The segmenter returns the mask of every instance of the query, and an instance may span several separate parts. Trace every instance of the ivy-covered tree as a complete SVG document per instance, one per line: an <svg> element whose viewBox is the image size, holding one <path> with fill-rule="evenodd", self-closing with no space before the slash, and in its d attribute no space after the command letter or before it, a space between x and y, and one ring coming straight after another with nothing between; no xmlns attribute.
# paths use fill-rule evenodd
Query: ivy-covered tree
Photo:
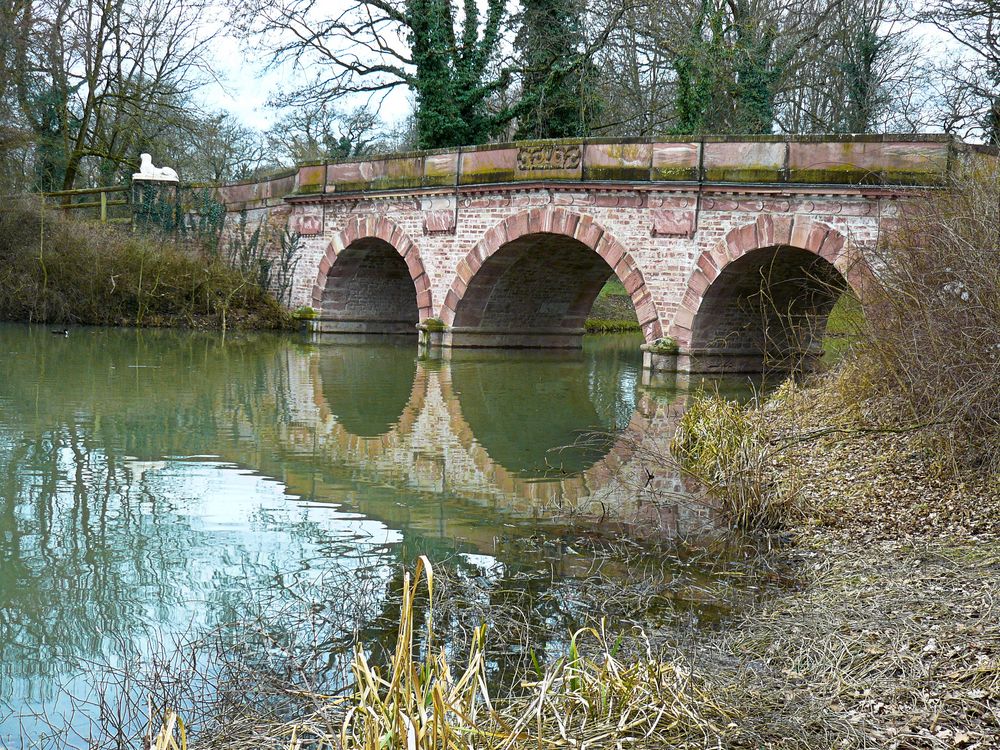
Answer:
<svg viewBox="0 0 1000 750"><path fill-rule="evenodd" d="M589 134L589 126L600 112L600 99L593 83L598 74L588 52L584 30L586 6L581 0L523 0L519 31L514 43L520 60L522 87L516 137L533 139L584 136Z"/></svg>
<svg viewBox="0 0 1000 750"><path fill-rule="evenodd" d="M683 134L710 133L742 133L755 134L771 132L774 124L776 85L797 53L795 49L778 50L775 44L779 31L777 23L771 16L760 12L760 6L743 0L720 2L716 0L701 0L695 12L686 43L681 44L675 57L677 132Z"/></svg>
<svg viewBox="0 0 1000 750"><path fill-rule="evenodd" d="M452 0L407 0L406 13L413 64L409 84L417 98L416 125L420 148L431 148L480 143L489 139L513 114L507 110L493 112L488 106L491 96L510 82L510 69L491 70L505 12L504 0L488 0L485 18L480 29L479 6L475 0L465 0L460 23Z"/></svg>
<svg viewBox="0 0 1000 750"><path fill-rule="evenodd" d="M683 135L717 131L718 125L723 119L725 108L728 102L728 93L725 87L727 66L723 58L729 53L724 39L723 15L720 9L711 7L707 0L702 0L686 43L680 46L679 52L674 58L674 68L676 76L675 102L676 124L673 131Z"/></svg>
<svg viewBox="0 0 1000 750"><path fill-rule="evenodd" d="M335 105L339 100L366 97L377 111L380 98L397 89L407 89L415 96L417 146L423 149L486 142L515 116L514 108L497 105L498 95L510 85L513 67L498 54L506 16L506 0L462 0L460 7L456 0L355 0L332 8L308 0L258 0L233 9L245 38L255 40L275 64L292 64L310 68L315 74L308 85L279 93L275 102L285 105L324 104Z"/></svg>

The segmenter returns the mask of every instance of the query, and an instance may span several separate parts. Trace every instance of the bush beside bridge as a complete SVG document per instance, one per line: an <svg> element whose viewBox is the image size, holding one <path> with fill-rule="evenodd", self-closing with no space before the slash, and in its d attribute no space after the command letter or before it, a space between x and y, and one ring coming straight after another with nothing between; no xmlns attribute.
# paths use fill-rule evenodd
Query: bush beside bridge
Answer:
<svg viewBox="0 0 1000 750"><path fill-rule="evenodd" d="M173 326L196 328L283 328L291 325L291 317L277 301L260 286L258 277L227 265L223 260L194 248L183 248L162 237L69 218L26 199L0 208L0 316L2 320L64 325Z"/></svg>

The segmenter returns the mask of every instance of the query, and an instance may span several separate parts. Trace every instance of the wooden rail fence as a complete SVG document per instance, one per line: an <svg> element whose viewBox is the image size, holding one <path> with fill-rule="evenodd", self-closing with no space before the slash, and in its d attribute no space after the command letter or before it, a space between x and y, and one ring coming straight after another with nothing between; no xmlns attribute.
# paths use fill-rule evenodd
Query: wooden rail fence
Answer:
<svg viewBox="0 0 1000 750"><path fill-rule="evenodd" d="M98 209L99 220L103 223L109 223L132 224L133 218L130 210L127 217L113 217L109 215L109 208L121 206L129 206L131 202L131 186L121 186L86 188L42 193L42 197L47 201L52 200L58 200L60 209L66 212L84 210ZM75 200L80 198L85 200Z"/></svg>

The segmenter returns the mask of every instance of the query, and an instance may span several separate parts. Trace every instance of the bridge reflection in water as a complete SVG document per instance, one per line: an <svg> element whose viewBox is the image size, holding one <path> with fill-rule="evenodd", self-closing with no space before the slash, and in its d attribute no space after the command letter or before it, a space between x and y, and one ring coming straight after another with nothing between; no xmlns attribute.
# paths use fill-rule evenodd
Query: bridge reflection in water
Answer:
<svg viewBox="0 0 1000 750"><path fill-rule="evenodd" d="M479 535L462 521L484 511L539 518L572 513L601 515L613 511L625 521L655 522L666 535L703 533L713 528L713 515L676 472L649 463L651 452L662 453L683 410L684 392L677 390L673 374L668 385L650 389L639 385L641 368L632 337L620 337L620 346L598 345L576 352L460 350L444 351L444 359L415 359L411 347L366 343L360 356L350 346L321 344L292 362L288 381L313 394L311 406L285 425L277 441L287 448L286 465L300 460L312 467L347 464L364 475L465 505L463 512L448 515L439 533L470 539ZM400 520L392 507L373 508L371 499L360 511L373 518ZM322 468L308 491L314 497L322 496ZM413 507L405 511L413 522Z"/></svg>
<svg viewBox="0 0 1000 750"><path fill-rule="evenodd" d="M558 513L618 511L625 517L688 534L712 522L706 508L683 500L683 481L642 461L641 445L663 445L683 408L683 391L639 386L640 363L634 340L606 338L575 353L454 352L449 360L420 359L411 339L404 345L333 346L280 337L85 330L58 339L38 328L0 325L0 500L0 747L19 735L19 723L4 718L3 709L32 710L89 691L93 683L84 665L111 660L120 644L147 655L159 637L243 618L250 598L263 596L280 610L326 573L365 604L328 594L322 600L342 628L331 636L341 650L329 663L330 679L344 679L343 661L356 630L372 643L392 634L391 616L402 570L419 553L473 570L488 567L504 597L519 589L526 599L513 601L540 625L559 621L561 634L588 613L573 613L573 599L545 593L577 575L592 575L593 555L530 548L538 533L577 542L550 519ZM526 655L512 652L497 658L499 673L517 674ZM671 587L671 595L704 613L711 609L681 594L699 580ZM661 559L664 580L696 575ZM650 511L653 491L678 500ZM541 634L535 652L543 659L548 635ZM594 434L585 444L559 449Z"/></svg>

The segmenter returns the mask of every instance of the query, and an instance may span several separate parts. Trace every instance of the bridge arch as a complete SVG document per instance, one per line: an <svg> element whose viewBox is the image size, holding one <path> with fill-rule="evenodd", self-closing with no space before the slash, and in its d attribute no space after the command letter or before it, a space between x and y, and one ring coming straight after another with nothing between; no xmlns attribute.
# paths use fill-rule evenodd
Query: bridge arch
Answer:
<svg viewBox="0 0 1000 750"><path fill-rule="evenodd" d="M758 371L768 367L787 368L800 366L804 358L819 354L827 317L841 294L849 289L860 297L870 272L861 255L847 236L826 224L803 216L780 216L767 214L748 224L733 228L711 249L700 255L668 332L689 356L688 370Z"/></svg>
<svg viewBox="0 0 1000 750"><path fill-rule="evenodd" d="M417 245L399 225L383 214L351 217L342 231L334 235L320 261L312 295L313 307L321 313L316 329L329 332L394 333L415 332L415 325L432 316L432 299L431 286Z"/></svg>
<svg viewBox="0 0 1000 750"><path fill-rule="evenodd" d="M630 296L646 341L652 341L663 334L656 306L638 264L620 242L591 216L549 206L517 213L492 227L458 264L456 274L442 306L441 319L451 330L451 345L579 346L579 333L601 288L612 274L619 278ZM536 243L545 243L549 253L533 253ZM582 247L594 251L585 258L575 251ZM547 283L544 295L533 288Z"/></svg>

